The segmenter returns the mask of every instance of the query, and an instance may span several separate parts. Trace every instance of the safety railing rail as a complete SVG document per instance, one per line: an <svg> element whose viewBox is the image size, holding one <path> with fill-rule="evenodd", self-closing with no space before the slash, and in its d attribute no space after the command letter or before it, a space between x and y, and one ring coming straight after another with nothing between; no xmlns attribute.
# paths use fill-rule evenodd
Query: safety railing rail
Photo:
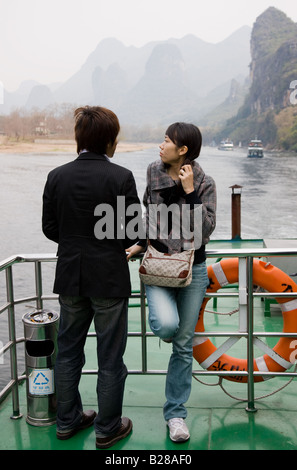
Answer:
<svg viewBox="0 0 297 470"><path fill-rule="evenodd" d="M36 302L36 309L42 309L44 300L56 300L59 296L52 294L43 294L42 262L56 262L57 258L54 254L25 254L10 257L0 262L0 272L5 271L5 279L6 299L0 307L0 317L4 312L8 312L8 322L9 340L0 350L0 360L6 352L10 351L10 367L11 377L9 382L0 392L0 403L11 392L13 410L12 419L17 419L21 417L19 402L19 383L27 377L24 375L18 376L17 354L17 344L25 341L24 337L16 338L15 309L16 305L29 302ZM246 331L230 332L215 332L209 331L201 333L195 333L195 336L216 337L245 337L247 341L247 371L236 371L236 376L247 376L247 411L256 411L254 393L254 377L258 375L263 376L263 372L254 372L254 337L284 337L297 338L297 333L271 332L254 332L253 310L254 298L258 296L264 297L291 297L296 298L296 293L287 292L283 293L262 292L260 294L253 291L253 258L288 256L297 256L297 249L266 248L256 249L232 249L206 250L207 258L238 258L241 265L245 264L246 270L246 284L245 288L247 309L247 323ZM166 374L167 370L154 370L148 369L147 344L147 338L154 335L146 330L146 303L144 287L140 282L140 289L138 293L132 293L131 298L139 298L141 315L139 332L129 332L128 337L141 337L141 370L128 370L129 374ZM35 263L35 295L24 298L16 298L13 283L13 266L22 263ZM194 370L193 374L197 375L218 376L234 376L234 371L222 371ZM207 293L208 297L218 298L223 297L238 297L238 292L223 292L219 291L213 294ZM293 377L297 376L297 372L265 372L265 376L284 376ZM83 374L96 374L98 370L83 370ZM88 337L94 337L96 333L89 333Z"/></svg>

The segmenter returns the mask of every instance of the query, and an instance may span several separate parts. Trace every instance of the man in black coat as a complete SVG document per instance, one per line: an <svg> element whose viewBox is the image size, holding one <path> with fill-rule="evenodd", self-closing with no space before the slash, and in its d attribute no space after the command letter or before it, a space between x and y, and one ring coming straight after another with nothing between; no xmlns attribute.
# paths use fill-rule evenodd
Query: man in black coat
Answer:
<svg viewBox="0 0 297 470"><path fill-rule="evenodd" d="M60 308L60 324L58 338L58 352L55 369L55 378L57 394L57 438L67 439L94 422L97 448L107 448L128 435L132 429L132 421L122 416L122 405L127 369L123 361L127 337L128 298L131 292L130 278L125 249L137 241L137 234L127 234L126 228L131 219L131 209L127 214L127 209L133 207L141 221L141 211L134 178L130 171L110 162L115 150L120 127L117 116L111 111L100 107L83 107L75 110L75 135L77 146L78 158L51 171L48 176L43 195L43 233L58 244L58 258L53 292L59 294ZM78 387L84 362L84 346L88 330L93 319L97 336L98 375L97 390L99 412L83 411Z"/></svg>

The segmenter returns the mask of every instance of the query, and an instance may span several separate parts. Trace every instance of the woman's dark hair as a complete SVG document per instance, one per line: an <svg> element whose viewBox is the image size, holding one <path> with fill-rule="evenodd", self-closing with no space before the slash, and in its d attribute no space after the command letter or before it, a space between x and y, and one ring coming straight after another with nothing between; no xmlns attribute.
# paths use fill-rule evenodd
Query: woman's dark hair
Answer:
<svg viewBox="0 0 297 470"><path fill-rule="evenodd" d="M81 107L75 110L74 114L75 120L75 137L77 144L77 153L85 149L96 154L105 154L109 144L113 145L120 130L120 125L117 117L111 110L97 106L92 107L86 106L85 107Z"/></svg>
<svg viewBox="0 0 297 470"><path fill-rule="evenodd" d="M189 123L177 122L169 126L165 134L174 142L177 147L187 146L188 150L185 156L185 164L190 163L194 160L199 157L202 144L202 136L200 131L198 127L194 125Z"/></svg>

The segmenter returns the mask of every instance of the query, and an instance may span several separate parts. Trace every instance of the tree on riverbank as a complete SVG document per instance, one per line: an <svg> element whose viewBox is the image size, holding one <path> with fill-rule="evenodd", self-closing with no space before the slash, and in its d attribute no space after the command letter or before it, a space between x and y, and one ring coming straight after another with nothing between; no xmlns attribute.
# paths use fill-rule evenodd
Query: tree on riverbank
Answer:
<svg viewBox="0 0 297 470"><path fill-rule="evenodd" d="M70 139L74 138L73 129L73 113L75 108L73 105L66 104L51 106L43 110L35 109L29 111L23 108L19 108L12 111L9 115L1 116L0 121L0 129L1 133L9 137L18 140L23 140L35 138L38 136L57 136Z"/></svg>

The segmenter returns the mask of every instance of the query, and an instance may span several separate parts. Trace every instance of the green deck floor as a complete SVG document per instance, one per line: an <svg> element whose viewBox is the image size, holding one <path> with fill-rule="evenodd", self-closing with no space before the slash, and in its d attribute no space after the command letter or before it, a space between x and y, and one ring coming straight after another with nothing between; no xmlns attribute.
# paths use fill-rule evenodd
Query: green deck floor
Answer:
<svg viewBox="0 0 297 470"><path fill-rule="evenodd" d="M165 375L129 375L126 384L123 414L133 420L133 431L131 435L106 451L108 456L113 451L161 451L184 452L194 450L297 450L297 387L295 379L282 391L256 402L257 413L248 413L245 409L246 403L237 401L229 396L218 386L205 386L193 379L192 393L187 405L188 412L187 423L192 437L187 443L175 444L170 440L162 412L162 408L164 401ZM20 408L23 418L11 421L12 407L10 396L0 406L0 450L95 450L95 436L92 428L82 431L67 441L56 440L56 425L42 428L29 425L26 421L26 388L24 383L20 388ZM258 298L255 304L255 330L260 331L282 331L282 315L278 306L272 306L272 317L264 317L263 302ZM156 337L147 338L149 356L148 369L166 369L170 352L171 345L159 342ZM96 409L96 375L82 377L80 386L84 409ZM233 328L237 328L238 317L234 315L230 317L208 314L205 325L207 330L229 331ZM131 337L128 341L125 361L129 370L139 369L141 365L140 352L140 339ZM255 393L256 397L270 394L289 382L290 378L280 377L256 384ZM224 380L223 384L228 393L237 398L247 399L247 385ZM87 369L96 368L94 356L95 346L95 338L89 338L86 345ZM139 331L139 308L132 308L129 315L129 331ZM246 353L246 342L243 338L228 354L238 357ZM225 312L234 309L233 300L219 301L217 310ZM218 382L217 376L200 379L211 384ZM222 340L217 338L212 340L218 346ZM198 363L194 360L194 369L199 369ZM276 338L268 341L278 342ZM255 357L262 355L255 352Z"/></svg>
<svg viewBox="0 0 297 470"><path fill-rule="evenodd" d="M162 414L164 377L130 377L127 380L124 409L124 414L133 420L133 433L107 451L125 450L132 451L148 450L152 451L161 450L181 451L192 450L297 450L297 428L296 383L292 382L285 390L272 397L257 403L257 413L246 413L244 404L235 402L216 387L205 387L194 381L191 399L188 403L188 414L187 423L192 436L188 442L180 444L171 443ZM26 421L26 406L25 387L23 386L21 396L21 412L25 415L20 420L10 420L12 409L10 399L1 404L0 414L1 425L0 432L0 450L95 450L95 436L92 428L82 431L67 441L56 440L56 429L55 425L42 428L29 425ZM81 385L82 396L85 409L96 409L95 379L83 377ZM227 383L226 387L232 392L236 389L238 395L242 394L238 384ZM267 392L272 387L266 387L262 387Z"/></svg>

